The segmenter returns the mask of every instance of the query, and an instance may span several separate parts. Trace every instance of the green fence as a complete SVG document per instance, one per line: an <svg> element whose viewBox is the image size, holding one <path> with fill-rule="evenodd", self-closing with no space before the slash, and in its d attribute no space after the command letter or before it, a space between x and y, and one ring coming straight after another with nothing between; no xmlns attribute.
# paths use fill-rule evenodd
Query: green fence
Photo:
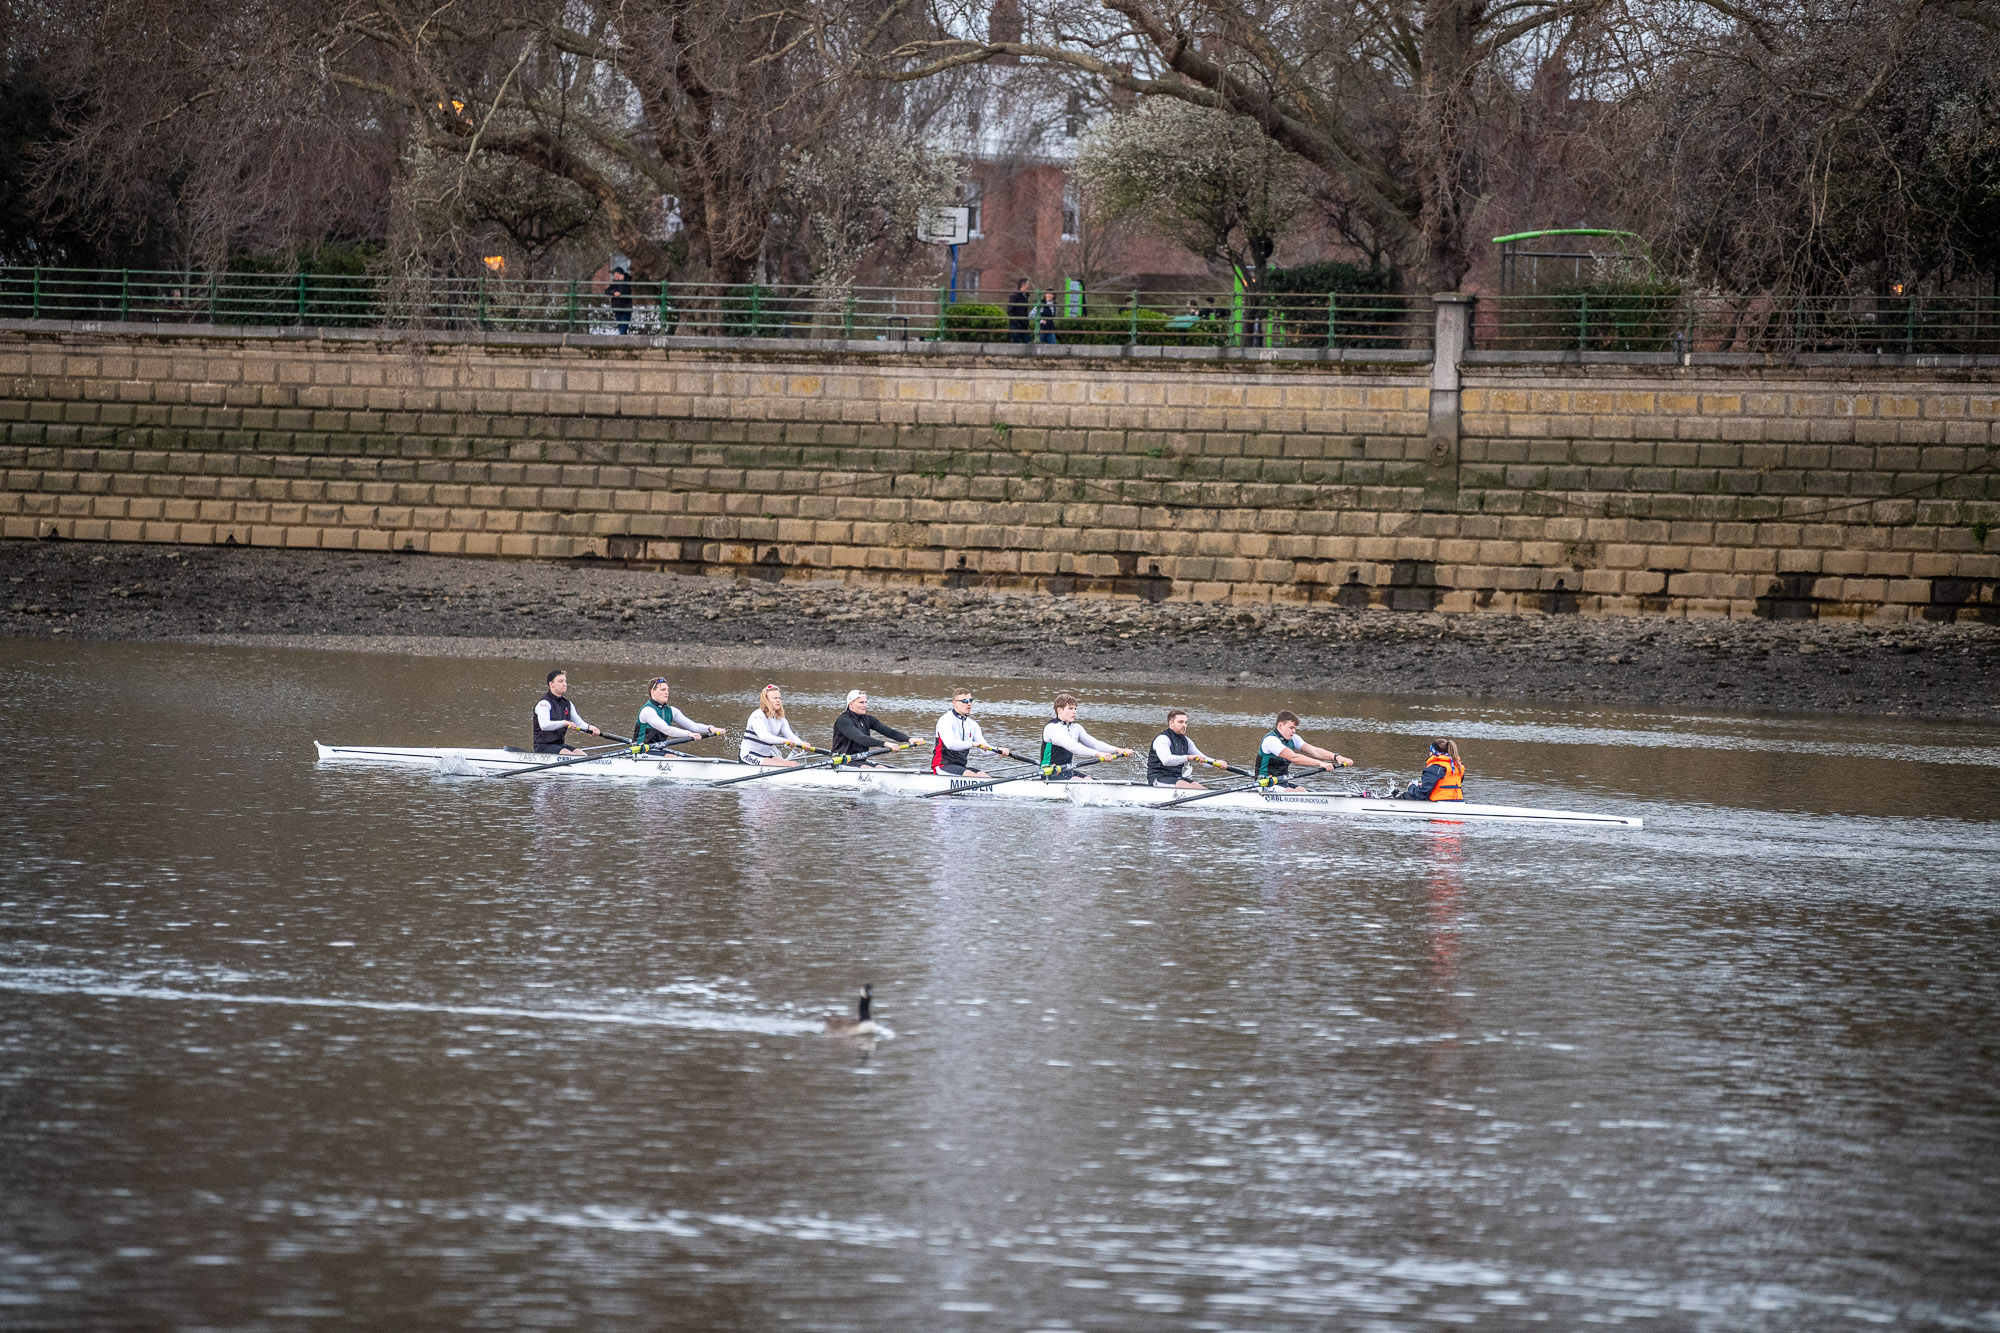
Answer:
<svg viewBox="0 0 2000 1333"><path fill-rule="evenodd" d="M1431 342L1431 304L1427 299L1379 295L1232 294L1212 291L1096 293L1010 308L1003 293L964 293L955 302L944 289L634 282L617 298L599 281L446 276L417 282L380 276L228 272L214 273L0 267L0 318L206 324L243 327L396 328L534 333L751 338L1264 348L1288 350L1381 349L1426 350Z"/></svg>
<svg viewBox="0 0 2000 1333"><path fill-rule="evenodd" d="M1572 291L1536 295L1481 297L1475 312L1475 346L1493 350L1557 352L1753 353L1758 354L2000 355L2000 298L1893 294L1869 296L1801 297L1692 295L1669 291L1634 292Z"/></svg>

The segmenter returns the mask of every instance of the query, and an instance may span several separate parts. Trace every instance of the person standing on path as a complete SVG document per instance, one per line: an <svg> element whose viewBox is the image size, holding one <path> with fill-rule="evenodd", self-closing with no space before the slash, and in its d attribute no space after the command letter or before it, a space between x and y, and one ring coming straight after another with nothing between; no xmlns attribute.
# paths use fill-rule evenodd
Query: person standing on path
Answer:
<svg viewBox="0 0 2000 1333"><path fill-rule="evenodd" d="M1035 320L1038 331L1038 341L1044 344L1053 345L1057 343L1055 324L1058 312L1053 291L1045 288L1035 309Z"/></svg>
<svg viewBox="0 0 2000 1333"><path fill-rule="evenodd" d="M627 268L621 265L613 267L610 280L605 289L613 319L616 323L618 335L628 335L632 317L632 285Z"/></svg>
<svg viewBox="0 0 2000 1333"><path fill-rule="evenodd" d="M1032 333L1030 325L1032 301L1028 279L1023 278L1018 281L1016 290L1009 298L1006 305L1009 333L1009 341L1013 343L1028 343L1032 341Z"/></svg>
<svg viewBox="0 0 2000 1333"><path fill-rule="evenodd" d="M584 721L568 697L566 672L559 668L550 671L547 680L547 692L535 705L532 747L535 753L573 755L583 752L565 747L568 730L572 728L601 736L600 730Z"/></svg>
<svg viewBox="0 0 2000 1333"><path fill-rule="evenodd" d="M839 755L863 755L880 745L874 738L878 734L900 744L907 744L911 738L906 734L888 726L869 711L868 697L864 691L856 689L848 693L845 709L835 718L832 751Z"/></svg>

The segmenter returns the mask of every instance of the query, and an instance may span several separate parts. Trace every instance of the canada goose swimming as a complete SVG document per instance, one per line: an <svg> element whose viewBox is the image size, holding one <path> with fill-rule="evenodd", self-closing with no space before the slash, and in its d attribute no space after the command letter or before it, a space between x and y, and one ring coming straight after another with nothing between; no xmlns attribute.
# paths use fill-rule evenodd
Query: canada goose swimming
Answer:
<svg viewBox="0 0 2000 1333"><path fill-rule="evenodd" d="M825 1032L832 1035L851 1036L864 1036L873 1035L879 1030L871 1017L872 983L863 986L858 998L857 1017L851 1018L842 1015L830 1016L825 1021Z"/></svg>

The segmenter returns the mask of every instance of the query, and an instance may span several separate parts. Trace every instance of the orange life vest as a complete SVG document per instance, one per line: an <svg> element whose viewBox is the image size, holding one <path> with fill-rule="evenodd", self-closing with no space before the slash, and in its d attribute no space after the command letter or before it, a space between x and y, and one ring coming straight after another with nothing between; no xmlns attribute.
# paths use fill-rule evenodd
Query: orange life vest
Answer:
<svg viewBox="0 0 2000 1333"><path fill-rule="evenodd" d="M1445 773L1432 788L1428 800L1433 801L1463 801L1464 765L1447 754L1438 754L1431 757L1430 764L1443 765Z"/></svg>

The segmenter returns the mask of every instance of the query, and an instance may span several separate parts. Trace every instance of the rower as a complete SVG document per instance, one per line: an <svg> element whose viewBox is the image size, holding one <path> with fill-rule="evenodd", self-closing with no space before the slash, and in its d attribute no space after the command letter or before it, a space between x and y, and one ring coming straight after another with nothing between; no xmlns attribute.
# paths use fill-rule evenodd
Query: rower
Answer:
<svg viewBox="0 0 2000 1333"><path fill-rule="evenodd" d="M797 766L798 761L780 755L779 746L789 746L804 750L812 748L795 733L786 718L781 692L775 684L769 684L760 691L758 709L749 715L739 749L739 758L746 764L785 767Z"/></svg>
<svg viewBox="0 0 2000 1333"><path fill-rule="evenodd" d="M1054 717L1044 728L1040 762L1043 768L1055 767L1059 772L1049 775L1050 780L1066 781L1075 776L1073 770L1079 758L1130 756L1130 750L1110 746L1090 736L1077 721L1078 701L1070 694L1056 696L1052 704Z"/></svg>
<svg viewBox="0 0 2000 1333"><path fill-rule="evenodd" d="M888 726L869 711L868 697L864 691L856 689L848 692L846 706L835 719L832 751L839 755L862 755L880 747L874 736L880 735L900 744L907 744L910 740L909 735ZM865 767L880 767L869 762Z"/></svg>
<svg viewBox="0 0 2000 1333"><path fill-rule="evenodd" d="M970 689L956 689L953 693L948 710L939 717L935 731L936 738L931 759L931 773L981 779L989 775L968 767L973 750L991 751L1007 758L1013 758L1009 749L992 747L985 741L981 727L971 716L975 700Z"/></svg>
<svg viewBox="0 0 2000 1333"><path fill-rule="evenodd" d="M1455 742L1445 737L1432 741L1425 771L1417 780L1410 782L1402 799L1432 801L1463 801L1463 783L1465 771Z"/></svg>
<svg viewBox="0 0 2000 1333"><path fill-rule="evenodd" d="M532 746L535 753L573 755L583 752L565 746L568 730L572 728L601 736L600 730L584 721L568 697L566 672L559 668L551 671L547 678L547 693L535 704Z"/></svg>
<svg viewBox="0 0 2000 1333"><path fill-rule="evenodd" d="M670 705L670 686L666 678L656 678L649 682L647 703L641 706L633 734L634 743L641 746L667 745L708 736L727 735L724 729L694 721L679 709Z"/></svg>
<svg viewBox="0 0 2000 1333"><path fill-rule="evenodd" d="M1258 779L1272 779L1270 785L1289 788L1296 786L1287 779L1290 769L1294 763L1331 771L1337 767L1352 767L1353 760L1311 744L1298 734L1299 718L1289 711L1280 711L1276 717L1274 727L1260 743L1256 772Z"/></svg>
<svg viewBox="0 0 2000 1333"><path fill-rule="evenodd" d="M1226 764L1203 754L1187 735L1188 715L1185 710L1176 708L1167 713L1167 729L1156 737L1148 751L1146 763L1148 786L1172 787L1202 790L1202 785L1192 780L1193 764L1205 763L1218 768L1227 768Z"/></svg>

